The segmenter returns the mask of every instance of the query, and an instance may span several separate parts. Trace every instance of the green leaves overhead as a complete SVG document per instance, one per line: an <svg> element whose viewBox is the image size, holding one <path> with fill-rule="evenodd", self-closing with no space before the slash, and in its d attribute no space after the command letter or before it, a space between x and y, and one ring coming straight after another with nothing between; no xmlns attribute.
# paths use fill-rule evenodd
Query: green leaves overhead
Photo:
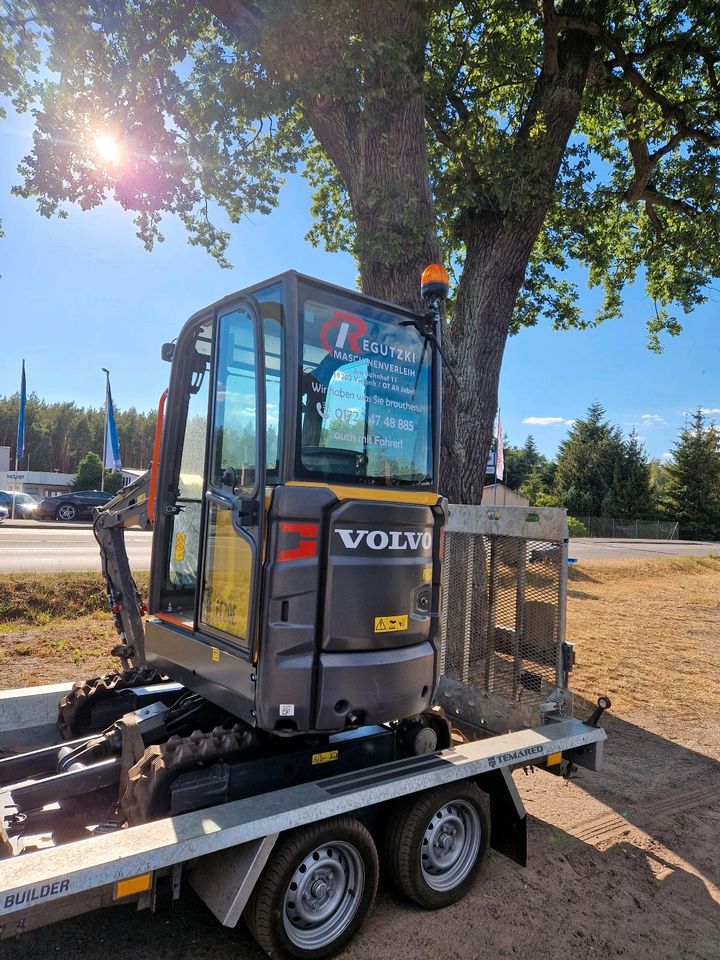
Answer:
<svg viewBox="0 0 720 960"><path fill-rule="evenodd" d="M148 248L161 239L161 218L168 213L181 217L191 239L225 265L229 232L216 224L218 208L232 221L275 207L284 175L299 168L314 188L312 242L387 265L422 251L431 215L416 196L431 184L437 233L460 276L472 222L518 230L518 245L532 248L511 326L515 330L547 317L558 328L587 326L622 314L622 290L637 278L646 282L649 345L658 350L663 336L680 332L678 316L705 300L708 281L719 274L720 21L704 2L587 0L573 5L502 0L427 3L300 0L268 0L257 7L243 0L167 0L56 0L38 5L9 1L0 15L0 89L21 111L31 105L36 119L33 150L22 163L18 194L35 198L42 215L62 215L69 203L91 208L110 196L135 213L138 233ZM397 101L419 92L425 112L428 162L372 165L373 158L402 157L404 148L419 151L392 120ZM602 294L595 314L581 313L574 264ZM575 90L582 97L569 141L558 127L565 99ZM591 50L589 70L564 77L571 54L583 44ZM122 156L117 163L98 159L97 135L113 137Z"/></svg>

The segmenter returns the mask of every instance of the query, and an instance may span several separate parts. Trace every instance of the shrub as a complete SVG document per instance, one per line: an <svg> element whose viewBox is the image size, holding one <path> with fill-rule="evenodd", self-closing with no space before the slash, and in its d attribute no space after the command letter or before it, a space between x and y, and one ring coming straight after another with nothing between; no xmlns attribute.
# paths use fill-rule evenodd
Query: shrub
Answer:
<svg viewBox="0 0 720 960"><path fill-rule="evenodd" d="M568 516L567 520L569 535L571 537L586 537L588 534L586 526L583 522L576 518Z"/></svg>

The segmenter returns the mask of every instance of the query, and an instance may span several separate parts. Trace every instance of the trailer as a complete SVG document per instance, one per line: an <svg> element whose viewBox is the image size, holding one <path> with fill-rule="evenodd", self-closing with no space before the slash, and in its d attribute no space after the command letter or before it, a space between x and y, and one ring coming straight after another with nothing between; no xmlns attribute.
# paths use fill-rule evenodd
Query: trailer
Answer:
<svg viewBox="0 0 720 960"><path fill-rule="evenodd" d="M57 704L70 687L54 686L0 693L0 858L0 939L113 904L134 903L153 910L161 898L177 899L189 884L223 925L235 927L243 913L251 933L270 957L329 957L346 946L372 908L380 867L406 896L428 910L458 901L476 880L491 848L524 866L527 858L526 815L511 772L530 767L568 778L578 767L599 770L606 733L598 723L610 700L600 696L597 708L584 721L574 717L569 681L574 654L564 635L567 582L567 529L563 510L451 506L445 533L441 614L441 677L432 710L449 720L453 730L451 746L385 762L368 754L368 729L335 734L308 755L302 776L278 765L269 784L251 795L134 826L103 820L101 811L80 840L72 829L63 843L63 824L73 819L78 788L100 798L111 760L47 777L47 758L74 747L60 739L54 726ZM153 688L130 691L152 717ZM19 799L30 796L35 806L26 821L17 812ZM378 738L390 735L392 725L378 728ZM73 790L62 790L62 777L76 784Z"/></svg>

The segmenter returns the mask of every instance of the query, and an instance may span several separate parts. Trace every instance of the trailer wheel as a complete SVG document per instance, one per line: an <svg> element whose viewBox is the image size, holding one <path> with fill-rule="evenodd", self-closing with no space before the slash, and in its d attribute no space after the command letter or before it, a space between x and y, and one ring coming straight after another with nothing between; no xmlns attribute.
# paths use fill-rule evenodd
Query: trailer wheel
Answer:
<svg viewBox="0 0 720 960"><path fill-rule="evenodd" d="M257 883L245 910L245 919L250 932L261 948L272 958L301 958L316 960L333 956L347 944L363 924L374 902L378 879L378 857L374 842L366 828L355 819L342 816L293 831L279 844Z"/></svg>
<svg viewBox="0 0 720 960"><path fill-rule="evenodd" d="M392 814L385 830L385 861L393 883L409 898L426 909L438 909L456 902L464 896L476 880L487 856L490 836L490 820L487 799L475 783L465 781L434 789L399 804Z"/></svg>

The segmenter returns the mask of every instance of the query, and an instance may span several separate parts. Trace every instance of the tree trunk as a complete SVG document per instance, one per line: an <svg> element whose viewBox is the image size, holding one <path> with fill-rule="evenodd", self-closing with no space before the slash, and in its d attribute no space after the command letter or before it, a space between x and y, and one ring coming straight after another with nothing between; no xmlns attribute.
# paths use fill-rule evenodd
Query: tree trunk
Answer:
<svg viewBox="0 0 720 960"><path fill-rule="evenodd" d="M441 454L441 492L453 502L480 503L483 489L497 403L499 378L504 351L517 296L523 279L528 257L524 252L535 239L527 237L520 243L515 231L502 228L497 223L488 222L478 225L468 249L464 270L459 284L451 328L451 337L454 371L461 385L460 390L446 371L444 376L443 439Z"/></svg>
<svg viewBox="0 0 720 960"><path fill-rule="evenodd" d="M425 5L417 0L362 0L360 4L288 6L283 35L296 37L292 47L280 52L279 74L290 72L297 78L297 97L309 125L346 186L357 230L354 251L358 261L362 289L366 294L421 310L419 275L426 264L440 259L427 155L424 92ZM480 502L496 407L500 367L514 308L533 246L549 209L560 164L578 113L595 42L585 34L568 32L559 39L550 16L547 23L546 59L519 129L503 185L503 195L515 198L509 210L498 201L480 210L464 210L462 232L467 252L449 337L461 390L445 375L441 491L455 501ZM236 34L248 7L242 0L204 0L210 9ZM607 0L566 0L562 13L602 15ZM359 60L347 40L350 33L362 37L362 54ZM493 188L481 183L478 195L487 196Z"/></svg>
<svg viewBox="0 0 720 960"><path fill-rule="evenodd" d="M517 198L511 211L500 213L497 205L466 214L464 229L467 253L449 333L460 391L448 376L444 376L443 444L441 455L441 491L453 502L480 503L496 413L501 364L514 309L531 253L553 200L553 192L568 139L576 123L594 47L593 41L583 34L570 32L558 43L556 63L539 77L515 144L513 162L506 182L510 194ZM546 129L543 138L533 137L532 131L539 120Z"/></svg>
<svg viewBox="0 0 720 960"><path fill-rule="evenodd" d="M364 0L359 6L359 25L365 55L360 109L320 96L305 105L305 113L319 142L342 176L346 186L356 226L355 253L359 267L361 287L366 294L418 310L422 309L419 278L426 264L440 260L427 154L423 81L425 36L422 5L415 0Z"/></svg>

